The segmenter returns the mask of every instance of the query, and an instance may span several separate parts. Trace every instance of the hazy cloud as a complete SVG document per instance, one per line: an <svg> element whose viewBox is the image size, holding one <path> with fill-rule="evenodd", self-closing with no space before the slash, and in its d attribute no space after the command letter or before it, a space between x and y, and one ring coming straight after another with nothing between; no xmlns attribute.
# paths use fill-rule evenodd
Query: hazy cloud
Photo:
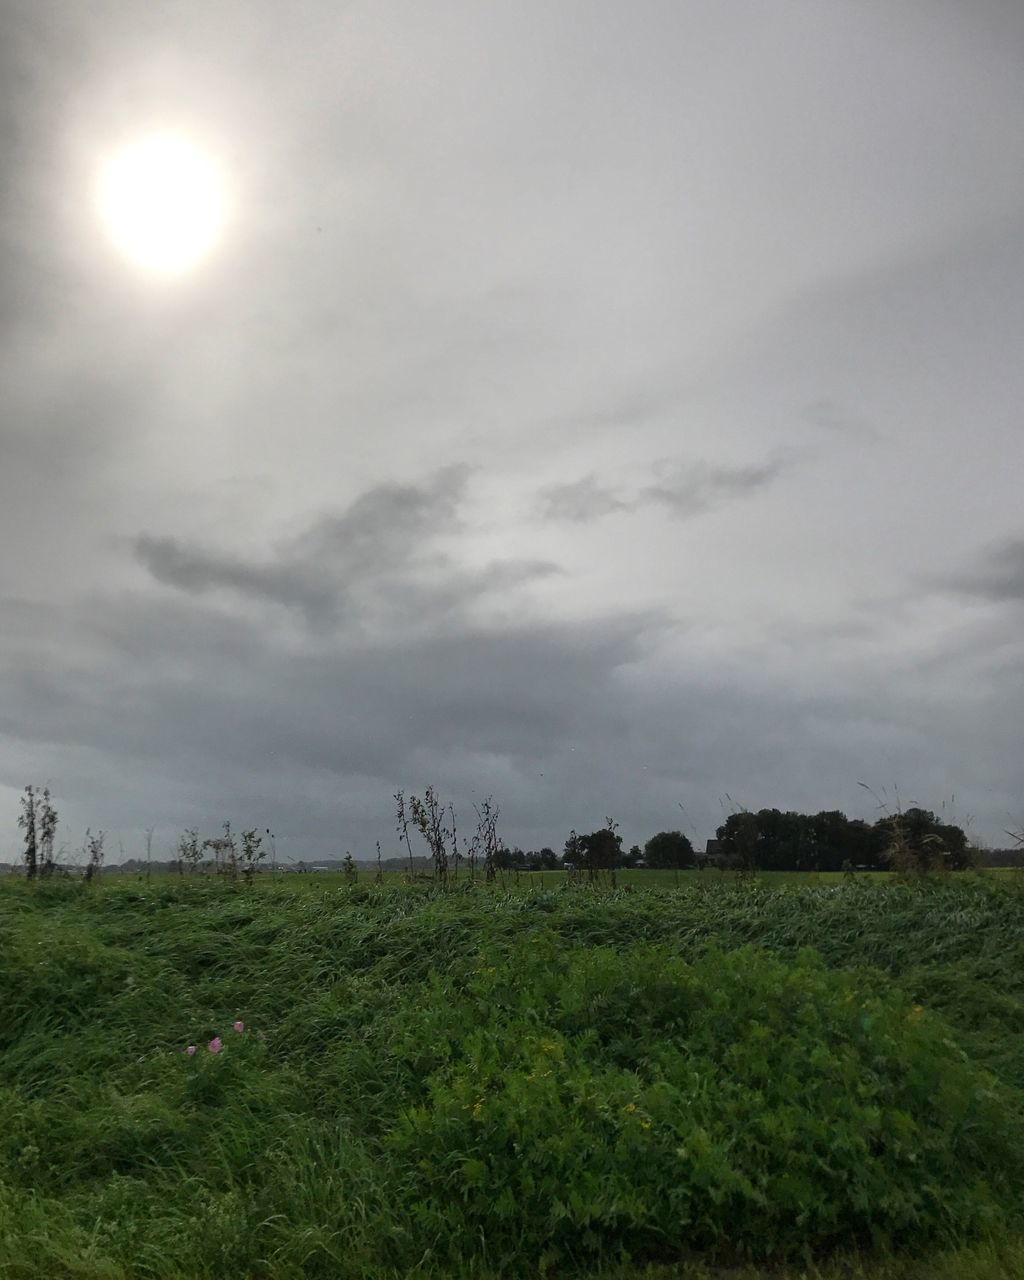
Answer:
<svg viewBox="0 0 1024 1280"><path fill-rule="evenodd" d="M542 518L567 521L577 523L587 523L612 513L635 509L636 500L625 500L609 487L601 484L595 476L586 476L577 481L547 486L538 494L537 509Z"/></svg>

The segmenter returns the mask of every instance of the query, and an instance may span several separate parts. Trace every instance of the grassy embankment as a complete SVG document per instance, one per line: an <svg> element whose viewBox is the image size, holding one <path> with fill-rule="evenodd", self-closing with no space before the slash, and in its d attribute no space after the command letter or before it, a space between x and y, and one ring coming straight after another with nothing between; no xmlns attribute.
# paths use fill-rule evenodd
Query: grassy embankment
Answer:
<svg viewBox="0 0 1024 1280"><path fill-rule="evenodd" d="M961 877L915 887L877 880L780 887L693 876L659 889L425 892L411 887L341 887L324 876L291 877L249 889L186 879L0 886L0 1275L15 1277L256 1276L360 1277L549 1274L684 1275L803 1276L987 1280L1024 1274L1024 891L1016 877Z"/></svg>

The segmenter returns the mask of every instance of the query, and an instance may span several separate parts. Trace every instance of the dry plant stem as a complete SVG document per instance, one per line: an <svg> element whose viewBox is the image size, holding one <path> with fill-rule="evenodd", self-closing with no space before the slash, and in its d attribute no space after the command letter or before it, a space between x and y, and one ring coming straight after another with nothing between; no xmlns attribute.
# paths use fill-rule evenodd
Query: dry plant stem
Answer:
<svg viewBox="0 0 1024 1280"><path fill-rule="evenodd" d="M393 794L396 802L396 831L405 842L409 856L409 878L411 883L414 874L413 855L408 829L409 821L405 806L404 792L400 790Z"/></svg>

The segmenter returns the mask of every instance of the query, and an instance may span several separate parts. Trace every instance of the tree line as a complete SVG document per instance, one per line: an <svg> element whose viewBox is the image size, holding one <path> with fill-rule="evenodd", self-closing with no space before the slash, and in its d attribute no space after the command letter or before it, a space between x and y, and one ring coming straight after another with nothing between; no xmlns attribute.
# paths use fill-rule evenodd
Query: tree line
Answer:
<svg viewBox="0 0 1024 1280"><path fill-rule="evenodd" d="M978 864L980 851L971 845L961 827L943 822L932 812L915 806L895 815L888 815L871 824L859 819L849 819L841 810L821 811L813 815L773 808L730 814L702 853L695 850L689 839L679 831L662 831L647 841L642 850L635 844L627 853L611 819L602 829L582 836L573 831L565 844L562 866L589 871L636 867L689 869L707 866L743 871L789 871L896 870L900 871L963 870ZM522 855L524 869L533 869L534 855Z"/></svg>
<svg viewBox="0 0 1024 1280"><path fill-rule="evenodd" d="M980 864L981 854L958 825L942 822L932 811L918 807L887 815L870 824L835 810L807 814L775 808L735 812L726 818L705 850L697 851L687 836L678 830L658 832L645 843L624 849L617 823L609 817L600 829L582 834L572 829L560 855L549 845L534 851L508 847L497 833L498 808L490 797L475 807L478 821L473 838L459 841L454 806L443 804L430 786L422 799L395 792L397 829L409 856L398 863L414 874L425 861L437 879L445 880L463 864L473 877L478 867L488 881L503 871L564 871L584 875L629 868L680 869L711 867L741 871L961 870ZM206 867L251 879L268 853L257 830L242 831L240 845L225 822L222 837L200 841L197 829L188 829L179 842L176 871ZM27 786L22 796L19 823L24 836L26 873L30 879L51 875L59 868L53 851L58 817L48 790ZM86 833L87 878L98 872L103 860L103 833ZM409 830L417 830L431 852L429 860L414 856ZM386 869L378 841L377 866L379 876ZM356 865L349 853L344 868L354 874ZM1006 851L1008 866L1021 853ZM265 833L273 847L274 835L268 828ZM1024 836L1010 833L1022 845ZM203 860L210 851L212 864Z"/></svg>

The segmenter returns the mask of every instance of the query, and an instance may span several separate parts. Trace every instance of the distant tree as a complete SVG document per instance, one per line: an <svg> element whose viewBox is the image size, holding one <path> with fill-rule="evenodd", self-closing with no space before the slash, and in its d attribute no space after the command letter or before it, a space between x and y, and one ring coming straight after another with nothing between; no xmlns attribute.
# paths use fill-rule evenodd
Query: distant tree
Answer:
<svg viewBox="0 0 1024 1280"><path fill-rule="evenodd" d="M178 841L179 869L185 866L193 873L198 869L202 860L202 855L205 845L200 845L197 828L187 828Z"/></svg>
<svg viewBox="0 0 1024 1280"><path fill-rule="evenodd" d="M435 877L440 883L447 884L451 858L454 851L455 834L453 809L449 806L447 812L450 817L450 826L446 821L446 808L438 799L433 785L428 785L422 800L413 795L408 798L412 821L428 845L432 857ZM449 845L453 846L450 853Z"/></svg>
<svg viewBox="0 0 1024 1280"><path fill-rule="evenodd" d="M941 869L963 869L971 863L966 835L960 827L942 823L933 812L917 807L913 807L902 812L879 819L874 825L877 853L881 859L887 859L893 869L903 872L925 873Z"/></svg>
<svg viewBox="0 0 1024 1280"><path fill-rule="evenodd" d="M870 856L867 844L862 840L858 848L857 830L842 811L820 811L809 819L810 853L810 869L829 872L841 870L847 862L851 867L865 864Z"/></svg>
<svg viewBox="0 0 1024 1280"><path fill-rule="evenodd" d="M37 829L38 809L38 802L35 789L32 785L27 785L21 798L22 812L18 820L18 825L24 832L26 874L29 880L36 878L38 869L38 833Z"/></svg>
<svg viewBox="0 0 1024 1280"><path fill-rule="evenodd" d="M882 869L882 864L877 855L876 844L870 824L859 818L848 821L847 832L847 856L852 865L874 869Z"/></svg>
<svg viewBox="0 0 1024 1280"><path fill-rule="evenodd" d="M94 837L87 828L84 852L87 858L85 873L85 881L88 882L99 875L104 857L104 846L105 832L99 831Z"/></svg>
<svg viewBox="0 0 1024 1280"><path fill-rule="evenodd" d="M807 868L811 862L812 841L810 825L806 816L793 811L782 812L776 808L759 810L756 815L757 840L753 859L760 870L802 870Z"/></svg>
<svg viewBox="0 0 1024 1280"><path fill-rule="evenodd" d="M259 868L259 864L266 855L266 850L262 847L263 843L262 835L258 835L255 828L242 832L241 866L243 878L250 884Z"/></svg>
<svg viewBox="0 0 1024 1280"><path fill-rule="evenodd" d="M44 787L38 809L38 840L41 863L39 869L41 876L52 876L56 866L54 859L54 845L58 819L57 811L52 806L49 788Z"/></svg>
<svg viewBox="0 0 1024 1280"><path fill-rule="evenodd" d="M358 878L358 870L350 852L346 852L342 865L342 870L344 878L347 883L354 884Z"/></svg>
<svg viewBox="0 0 1024 1280"><path fill-rule="evenodd" d="M644 847L644 856L646 867L653 869L678 869L691 868L696 865L696 859L692 844L686 835L678 831L667 831L658 833L647 841Z"/></svg>
<svg viewBox="0 0 1024 1280"><path fill-rule="evenodd" d="M622 866L629 869L638 867L643 858L643 851L639 845L634 844L623 857Z"/></svg>
<svg viewBox="0 0 1024 1280"><path fill-rule="evenodd" d="M569 836L565 841L563 855L563 863L567 869L577 869L581 867L584 855L581 840L575 829L572 829Z"/></svg>
<svg viewBox="0 0 1024 1280"><path fill-rule="evenodd" d="M754 871L757 866L757 849L759 836L757 815L746 811L729 814L724 824L717 828L716 835L719 842L719 851L725 865L746 872Z"/></svg>
<svg viewBox="0 0 1024 1280"><path fill-rule="evenodd" d="M622 860L622 838L616 833L613 822L608 818L605 827L578 838L583 868L590 874L614 869L620 865Z"/></svg>

